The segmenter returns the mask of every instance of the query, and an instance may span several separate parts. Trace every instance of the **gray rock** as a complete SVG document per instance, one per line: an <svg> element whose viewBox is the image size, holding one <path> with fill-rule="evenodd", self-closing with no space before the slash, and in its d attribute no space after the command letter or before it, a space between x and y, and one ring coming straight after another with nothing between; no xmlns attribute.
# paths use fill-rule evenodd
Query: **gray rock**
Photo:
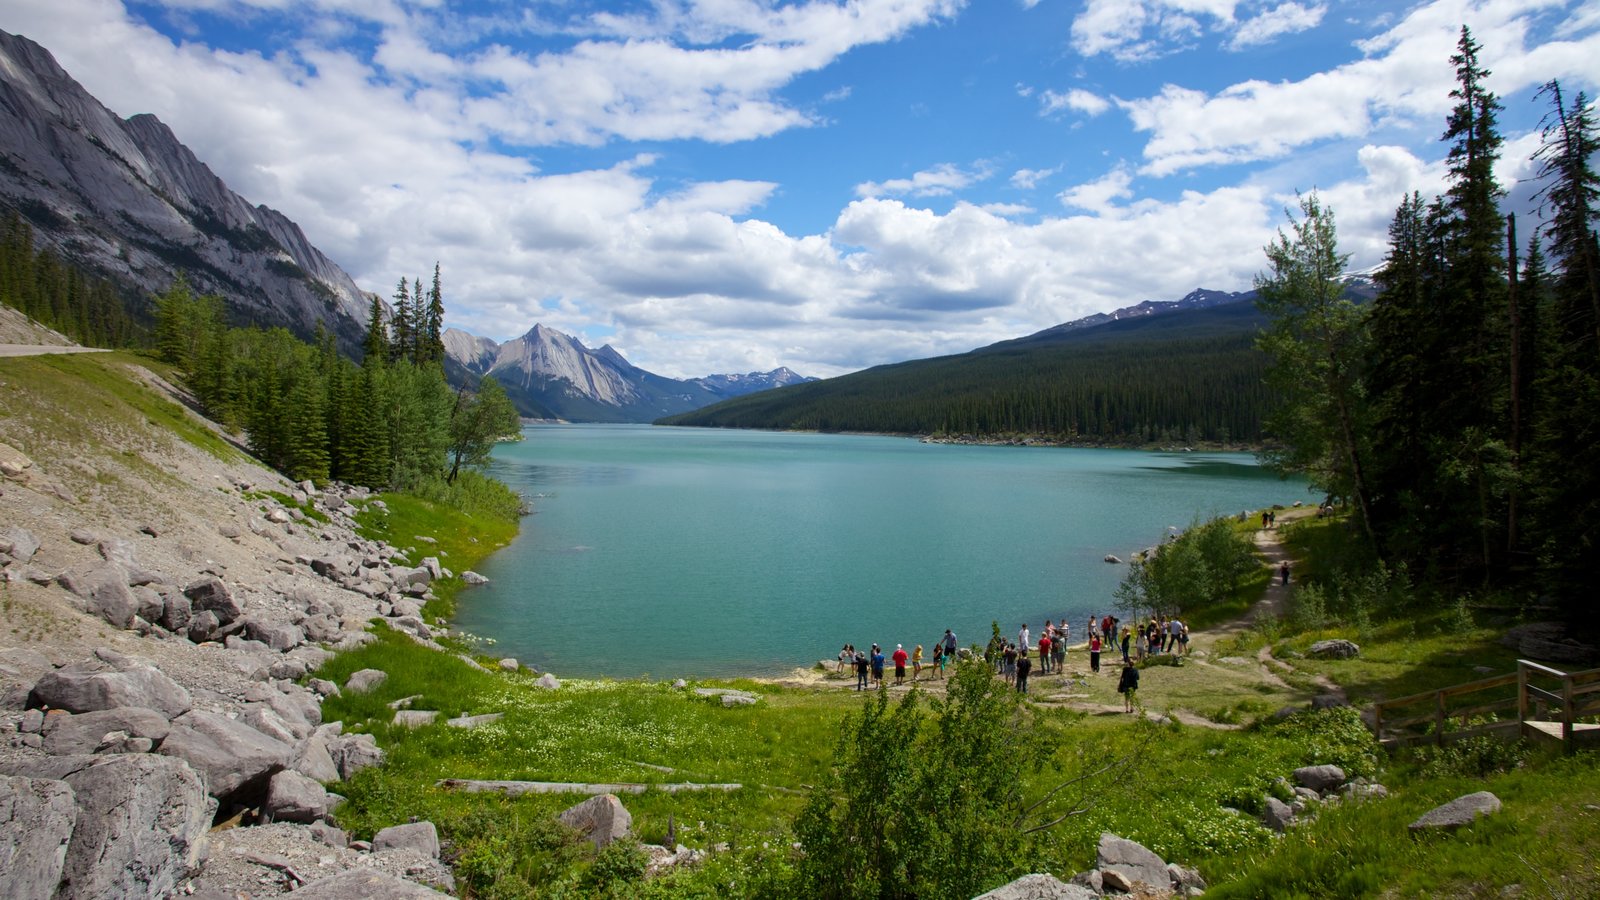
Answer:
<svg viewBox="0 0 1600 900"><path fill-rule="evenodd" d="M162 626L175 633L186 634L193 614L191 602L187 596L177 591L168 591L164 597L159 621Z"/></svg>
<svg viewBox="0 0 1600 900"><path fill-rule="evenodd" d="M29 531L19 526L12 525L0 528L0 553L5 553L21 564L31 560L41 546L40 541Z"/></svg>
<svg viewBox="0 0 1600 900"><path fill-rule="evenodd" d="M254 805L264 796L270 777L287 766L293 753L293 747L265 735L246 724L206 711L194 710L172 722L173 727L159 749L160 754L182 759L203 775L212 796L231 804Z"/></svg>
<svg viewBox="0 0 1600 900"><path fill-rule="evenodd" d="M170 729L167 718L158 711L134 706L80 713L79 715L50 715L50 727L43 740L43 748L52 755L75 755L92 754L100 748L106 735L119 731L126 737L146 738L153 743L158 743L165 738Z"/></svg>
<svg viewBox="0 0 1600 900"><path fill-rule="evenodd" d="M305 641L304 632L297 626L285 623L266 623L253 618L245 618L245 633L247 638L263 643L270 649L281 652L291 650Z"/></svg>
<svg viewBox="0 0 1600 900"><path fill-rule="evenodd" d="M137 613L138 604L129 587L128 571L112 563L101 563L91 566L79 567L63 573L56 579L63 587L83 601L85 612L98 617L119 628L128 629Z"/></svg>
<svg viewBox="0 0 1600 900"><path fill-rule="evenodd" d="M534 686L548 690L557 690L562 686L556 677L549 673L545 673L534 682Z"/></svg>
<svg viewBox="0 0 1600 900"><path fill-rule="evenodd" d="M307 830L315 840L327 846L339 849L349 847L349 833L324 822L317 822L311 824Z"/></svg>
<svg viewBox="0 0 1600 900"><path fill-rule="evenodd" d="M319 614L308 618L299 624L308 640L319 643L328 643L337 642L343 635L342 623L336 616L329 614Z"/></svg>
<svg viewBox="0 0 1600 900"><path fill-rule="evenodd" d="M1102 882L1105 890L1116 893L1132 893L1136 888L1136 883L1120 871L1112 869L1101 870Z"/></svg>
<svg viewBox="0 0 1600 900"><path fill-rule="evenodd" d="M1463 796L1427 812L1408 826L1411 831L1436 830L1450 830L1473 823L1479 816L1491 815L1501 810L1501 800L1491 792L1483 791Z"/></svg>
<svg viewBox="0 0 1600 900"><path fill-rule="evenodd" d="M480 585L488 583L489 579L474 571L469 570L462 573L461 578L464 583L468 585Z"/></svg>
<svg viewBox="0 0 1600 900"><path fill-rule="evenodd" d="M444 571L438 558L434 556L426 557L421 560L421 568L425 569L429 574L431 581L437 581L444 577Z"/></svg>
<svg viewBox="0 0 1600 900"><path fill-rule="evenodd" d="M1295 816L1293 809L1287 804L1274 797L1267 797L1261 817L1262 824L1278 832L1284 832L1293 823Z"/></svg>
<svg viewBox="0 0 1600 900"><path fill-rule="evenodd" d="M165 600L157 591L145 586L131 588L136 604L136 615L147 622L154 623L161 623L165 610Z"/></svg>
<svg viewBox="0 0 1600 900"><path fill-rule="evenodd" d="M1120 873L1133 883L1141 882L1154 888L1167 889L1170 884L1165 861L1142 845L1104 831L1099 840L1096 867L1104 877L1110 872Z"/></svg>
<svg viewBox="0 0 1600 900"><path fill-rule="evenodd" d="M209 610L203 610L192 614L187 627L187 638L194 643L201 643L213 640L221 626L221 622L215 613Z"/></svg>
<svg viewBox="0 0 1600 900"><path fill-rule="evenodd" d="M313 881L292 892L295 900L423 900L450 896L374 869L362 867L353 869Z"/></svg>
<svg viewBox="0 0 1600 900"><path fill-rule="evenodd" d="M216 576L207 576L196 581L185 587L183 593L190 599L192 608L196 612L208 611L214 614L220 625L225 626L232 623L242 615L242 609L233 596L231 590Z"/></svg>
<svg viewBox="0 0 1600 900"><path fill-rule="evenodd" d="M247 703L241 710L237 720L274 740L290 745L296 745L300 739L310 736L305 733L297 734L295 729L266 703ZM304 731L310 730L301 726Z"/></svg>
<svg viewBox="0 0 1600 900"><path fill-rule="evenodd" d="M1197 869L1169 863L1167 869L1171 883L1176 888L1186 889L1191 894L1195 891L1203 891L1207 888L1207 884Z"/></svg>
<svg viewBox="0 0 1600 900"><path fill-rule="evenodd" d="M1293 790L1294 795L1299 799L1309 803L1315 803L1320 802L1322 798L1318 791L1312 789L1304 786L1295 786Z"/></svg>
<svg viewBox="0 0 1600 900"><path fill-rule="evenodd" d="M316 781L296 771L284 770L273 775L269 783L266 799L262 808L266 816L273 821L308 823L322 819L328 813L329 799L327 791Z"/></svg>
<svg viewBox="0 0 1600 900"><path fill-rule="evenodd" d="M314 693L297 685L285 683L280 683L284 689L266 695L265 702L299 733L302 726L307 729L301 735L307 734L322 722L321 708Z"/></svg>
<svg viewBox="0 0 1600 900"><path fill-rule="evenodd" d="M32 705L52 707L78 713L123 707L138 707L154 709L171 719L191 709L192 700L188 692L156 669L121 655L101 652L96 657L44 674L35 685L31 695Z"/></svg>
<svg viewBox="0 0 1600 900"><path fill-rule="evenodd" d="M467 729L474 729L498 721L503 717L503 713L491 713L473 716L461 716L447 720L446 724L452 727Z"/></svg>
<svg viewBox="0 0 1600 900"><path fill-rule="evenodd" d="M417 728L432 724L440 714L437 710L399 710L394 713L392 722L395 726L407 728Z"/></svg>
<svg viewBox="0 0 1600 900"><path fill-rule="evenodd" d="M1374 783L1357 783L1343 786L1340 793L1348 799L1354 801L1360 801L1372 799L1382 799L1387 797L1389 793L1385 785Z"/></svg>
<svg viewBox="0 0 1600 900"><path fill-rule="evenodd" d="M516 672L521 668L520 663L514 658L501 658L498 663L500 669L509 672Z"/></svg>
<svg viewBox="0 0 1600 900"><path fill-rule="evenodd" d="M69 534L69 538L75 543L82 545L98 544L99 538L94 532L82 529L74 529Z"/></svg>
<svg viewBox="0 0 1600 900"><path fill-rule="evenodd" d="M1094 900L1098 894L1084 886L1063 882L1049 874L1030 874L980 895L974 900Z"/></svg>
<svg viewBox="0 0 1600 900"><path fill-rule="evenodd" d="M1078 874L1072 878L1070 883L1087 888L1097 897L1104 889L1104 882L1099 870L1092 869Z"/></svg>
<svg viewBox="0 0 1600 900"><path fill-rule="evenodd" d="M384 683L387 678L387 673L376 669L363 669L355 672L347 679L345 690L354 693L367 693Z"/></svg>
<svg viewBox="0 0 1600 900"><path fill-rule="evenodd" d="M1333 765L1318 765L1298 768L1293 771L1293 777L1298 784L1320 793L1325 792L1344 783L1346 779L1346 774L1340 767Z"/></svg>
<svg viewBox="0 0 1600 900"><path fill-rule="evenodd" d="M743 692L733 692L722 695L720 699L722 704L726 708L740 706L755 705L760 699L755 695Z"/></svg>
<svg viewBox="0 0 1600 900"><path fill-rule="evenodd" d="M329 750L328 737L318 732L298 744L290 764L290 768L320 783L341 781L339 769Z"/></svg>
<svg viewBox="0 0 1600 900"><path fill-rule="evenodd" d="M410 634L416 637L426 640L432 638L432 631L417 615L406 615L386 620L390 627Z"/></svg>
<svg viewBox="0 0 1600 900"><path fill-rule="evenodd" d="M413 850L429 858L437 859L440 851L436 827L430 821L422 821L413 823L398 825L383 829L377 832L372 842L374 852L392 849L402 849Z"/></svg>
<svg viewBox="0 0 1600 900"><path fill-rule="evenodd" d="M631 829L631 815L614 794L600 794L592 797L562 812L558 817L561 823L579 831L591 840L597 849L605 847L615 840L627 837Z"/></svg>
<svg viewBox="0 0 1600 900"><path fill-rule="evenodd" d="M1316 710L1342 708L1350 705L1347 699L1340 694L1327 693L1314 696L1311 702L1311 709Z"/></svg>
<svg viewBox="0 0 1600 900"><path fill-rule="evenodd" d="M1357 656L1360 651L1359 646L1349 640L1341 639L1334 639L1315 642L1309 649L1310 655L1317 658L1340 659L1347 659Z"/></svg>
<svg viewBox="0 0 1600 900"><path fill-rule="evenodd" d="M382 764L385 758L385 752L377 746L375 738L369 734L339 735L328 742L329 752L343 780L348 780L363 769Z"/></svg>
<svg viewBox="0 0 1600 900"><path fill-rule="evenodd" d="M308 682L308 686L315 693L324 698L341 695L340 688L333 682L325 679L313 678Z"/></svg>
<svg viewBox="0 0 1600 900"><path fill-rule="evenodd" d="M17 726L19 732L26 733L40 733L43 724L44 714L40 709L29 709L24 712Z"/></svg>
<svg viewBox="0 0 1600 900"><path fill-rule="evenodd" d="M14 763L4 767L9 773L65 781L74 792L80 813L64 861L61 884L55 896L61 900L120 897L163 897L174 893L202 857L216 805L207 797L202 778L181 761L142 753L138 755L58 757Z"/></svg>
<svg viewBox="0 0 1600 900"><path fill-rule="evenodd" d="M72 834L79 813L72 788L63 781L16 776L0 776L0 882L4 882L6 896L22 900L51 900L60 881Z"/></svg>

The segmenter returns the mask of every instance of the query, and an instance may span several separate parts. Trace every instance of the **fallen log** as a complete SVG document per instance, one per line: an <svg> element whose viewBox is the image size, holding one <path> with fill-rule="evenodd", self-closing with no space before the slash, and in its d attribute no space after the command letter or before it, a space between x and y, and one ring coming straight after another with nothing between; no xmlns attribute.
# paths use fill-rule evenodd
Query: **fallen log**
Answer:
<svg viewBox="0 0 1600 900"><path fill-rule="evenodd" d="M713 784L679 783L644 784L640 783L580 783L455 779L443 779L435 783L438 787L469 792L497 792L513 798L527 794L578 793L594 795L628 793L638 794L652 789L670 793L713 790L730 791L742 788L743 784L731 783Z"/></svg>

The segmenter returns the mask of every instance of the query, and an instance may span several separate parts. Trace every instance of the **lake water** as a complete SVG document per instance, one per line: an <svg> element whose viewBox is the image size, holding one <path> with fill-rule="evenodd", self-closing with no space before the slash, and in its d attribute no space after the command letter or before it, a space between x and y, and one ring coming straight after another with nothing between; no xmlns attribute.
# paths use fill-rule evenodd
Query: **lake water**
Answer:
<svg viewBox="0 0 1600 900"><path fill-rule="evenodd" d="M542 425L525 428L525 442L499 446L491 472L532 499L533 510L514 543L478 567L492 582L461 594L456 626L496 641L494 650L563 676L678 677L780 673L836 655L843 643L927 646L951 627L963 645L986 642L993 619L1011 636L1026 621L1036 634L1046 618L1070 620L1075 640L1089 614L1105 613L1125 567L1103 562L1108 553L1124 558L1195 519L1311 499L1302 483L1281 481L1246 454L937 445L904 438L625 426Z"/></svg>

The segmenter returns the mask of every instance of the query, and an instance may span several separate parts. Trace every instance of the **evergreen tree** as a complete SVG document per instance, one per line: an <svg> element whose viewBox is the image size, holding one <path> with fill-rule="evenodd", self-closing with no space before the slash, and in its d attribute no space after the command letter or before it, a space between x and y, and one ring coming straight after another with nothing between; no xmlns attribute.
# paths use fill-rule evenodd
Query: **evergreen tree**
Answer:
<svg viewBox="0 0 1600 900"><path fill-rule="evenodd" d="M401 277L393 297L393 313L390 324L390 336L391 342L387 355L389 362L397 362L410 359L409 351L412 341L412 328L410 290L407 280Z"/></svg>
<svg viewBox="0 0 1600 900"><path fill-rule="evenodd" d="M381 299L374 293L370 300L368 325L363 347L363 365L380 365L387 359L389 352L389 340L384 320Z"/></svg>
<svg viewBox="0 0 1600 900"><path fill-rule="evenodd" d="M444 311L439 263L435 264L432 283L429 291L426 315L426 333L425 352L423 356L425 362L442 365L445 357L445 348L442 340Z"/></svg>
<svg viewBox="0 0 1600 900"><path fill-rule="evenodd" d="M1368 423L1362 369L1369 345L1362 311L1344 297L1343 270L1348 256L1339 252L1333 213L1313 194L1301 198L1301 219L1291 218L1291 235L1280 230L1277 240L1266 248L1271 271L1256 278L1257 305L1270 319L1257 344L1273 361L1267 377L1280 399L1268 422L1269 433L1283 444L1264 455L1280 470L1305 473L1315 486L1333 495L1352 499L1369 545L1375 545L1365 475L1369 444Z"/></svg>

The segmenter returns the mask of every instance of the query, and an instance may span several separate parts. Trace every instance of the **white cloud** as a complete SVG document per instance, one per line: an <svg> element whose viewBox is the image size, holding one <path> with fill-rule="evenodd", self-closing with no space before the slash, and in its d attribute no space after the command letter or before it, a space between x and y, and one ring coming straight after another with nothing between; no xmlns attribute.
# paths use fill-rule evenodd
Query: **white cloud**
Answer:
<svg viewBox="0 0 1600 900"><path fill-rule="evenodd" d="M1132 173L1124 166L1120 166L1099 179L1072 187L1061 193L1058 198L1066 206L1109 217L1118 215L1119 211L1115 201L1131 198Z"/></svg>
<svg viewBox="0 0 1600 900"><path fill-rule="evenodd" d="M989 177L990 173L987 167L981 166L973 170L964 170L954 164L944 163L925 170L919 171L908 178L892 179L881 182L865 182L854 187L857 197L868 198L898 195L917 197L946 196Z"/></svg>
<svg viewBox="0 0 1600 900"><path fill-rule="evenodd" d="M1151 134L1143 150L1146 174L1163 175L1197 167L1277 159L1312 143L1363 138L1381 124L1433 128L1449 110L1454 74L1448 60L1454 50L1461 20L1472 19L1475 36L1484 44L1484 63L1494 72L1492 89L1504 95L1555 77L1575 75L1590 83L1600 76L1600 32L1591 32L1530 48L1526 44L1530 20L1549 4L1543 0L1485 0L1479 5L1449 0L1416 9L1390 30L1362 44L1367 57L1296 81L1269 82L1253 80L1236 83L1214 94L1170 84L1155 96L1118 101L1138 130Z"/></svg>
<svg viewBox="0 0 1600 900"><path fill-rule="evenodd" d="M1041 114L1048 115L1067 110L1081 112L1093 117L1109 110L1112 104L1109 100L1084 89L1074 88L1062 94L1052 90L1045 90L1040 95Z"/></svg>
<svg viewBox="0 0 1600 900"><path fill-rule="evenodd" d="M1309 6L1294 2L1285 2L1243 22L1227 45L1230 49L1239 50L1268 43L1280 36L1308 30L1319 25L1327 11L1326 5Z"/></svg>
<svg viewBox="0 0 1600 900"><path fill-rule="evenodd" d="M1025 190L1030 190L1046 179L1060 171L1060 166L1046 169L1019 169L1011 175L1009 180L1012 186Z"/></svg>

